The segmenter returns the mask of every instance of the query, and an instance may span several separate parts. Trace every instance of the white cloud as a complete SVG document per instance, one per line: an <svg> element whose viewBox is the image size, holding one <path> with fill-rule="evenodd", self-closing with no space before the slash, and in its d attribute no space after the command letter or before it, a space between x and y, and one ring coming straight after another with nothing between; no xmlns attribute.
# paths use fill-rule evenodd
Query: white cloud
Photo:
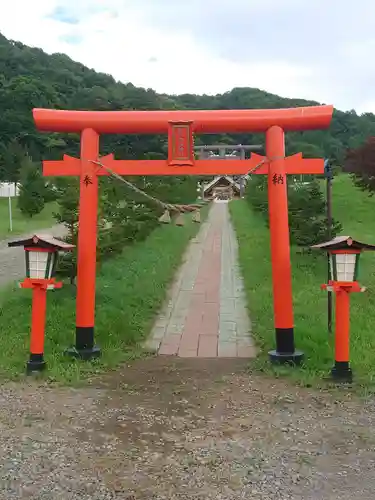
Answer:
<svg viewBox="0 0 375 500"><path fill-rule="evenodd" d="M324 76L324 69L312 59L301 60L288 54L272 56L272 44L267 58L256 57L257 46L248 47L249 58L229 58L224 44L239 43L233 38L224 39L222 48L204 42L197 29L212 21L208 13L213 3L209 0L204 3L207 8L206 17L199 20L195 26L193 17L186 18L190 11L184 7L198 8L204 4L193 0L188 2L165 0L69 0L12 0L0 15L0 31L7 37L34 46L40 47L49 53L62 52L94 69L111 74L118 80L168 93L203 93L212 94L224 92L239 86L257 87L287 97L298 97L333 103L338 107L348 109L355 107L363 111L365 105L372 105L367 97L361 104L352 96L346 80L340 88ZM360 45L348 42L343 49L343 57L358 67L359 59L355 55L361 52ZM252 4L252 9L262 9L262 15L271 15L273 0L252 3L247 0L235 0L243 6ZM62 22L50 16L58 7L65 12L65 19L77 20L77 23ZM221 30L226 21L233 31L236 26L236 8L232 18L222 19ZM283 7L293 9L302 5L294 0L288 0ZM258 44L266 43L267 23L260 18L259 23L264 29L264 37ZM217 9L223 8L226 13L227 2L215 0ZM158 4L160 14L157 18L155 9ZM178 12L185 18L178 22Z"/></svg>

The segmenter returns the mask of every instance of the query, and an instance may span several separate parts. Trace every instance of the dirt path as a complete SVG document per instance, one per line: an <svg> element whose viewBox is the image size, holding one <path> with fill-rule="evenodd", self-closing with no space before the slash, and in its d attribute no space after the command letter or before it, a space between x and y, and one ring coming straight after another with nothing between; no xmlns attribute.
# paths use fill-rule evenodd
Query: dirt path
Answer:
<svg viewBox="0 0 375 500"><path fill-rule="evenodd" d="M25 274L25 262L24 251L22 247L14 248L8 248L8 242L16 239L20 239L36 233L41 235L44 234L51 234L57 237L61 237L66 234L66 230L64 226L60 225L56 225L49 229L42 229L22 235L18 235L4 240L0 240L0 287L5 285L13 281L24 278Z"/></svg>
<svg viewBox="0 0 375 500"><path fill-rule="evenodd" d="M282 381L277 381L246 373L244 359L192 359L157 357L137 362L85 388L77 389L60 389L31 385L2 387L0 394L0 474L1 480L0 499L59 500L119 499L154 500L204 500L277 499L332 500L373 499L375 483L375 414L373 401L365 403L343 392L340 401L333 395L295 388Z"/></svg>

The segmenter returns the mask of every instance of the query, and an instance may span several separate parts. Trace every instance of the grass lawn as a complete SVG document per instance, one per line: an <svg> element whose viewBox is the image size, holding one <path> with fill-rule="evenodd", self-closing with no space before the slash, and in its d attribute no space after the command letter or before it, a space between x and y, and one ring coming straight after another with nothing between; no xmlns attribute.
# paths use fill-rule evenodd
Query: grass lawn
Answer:
<svg viewBox="0 0 375 500"><path fill-rule="evenodd" d="M34 230L48 228L56 224L56 220L53 217L53 212L56 211L56 207L55 203L50 203L45 206L41 213L38 214L31 218L25 217L20 211L17 206L17 199L12 197L12 213L13 231L10 233L8 198L0 198L0 239L4 239L16 234L27 232Z"/></svg>
<svg viewBox="0 0 375 500"><path fill-rule="evenodd" d="M319 254L312 256L298 254L296 248L291 248L296 347L303 350L306 356L305 366L301 369L281 367L277 368L270 367L267 358L267 351L275 347L273 317L269 232L261 216L253 213L245 200L230 203L231 216L239 239L240 262L244 278L249 309L253 324L254 337L262 350L262 354L256 362L258 369L270 369L277 375L287 374L306 384L319 385L323 377L328 374L334 362L333 337L327 330L327 294L320 290L320 284L325 283L327 278L326 257ZM359 280L368 290L364 293L355 293L351 295L351 363L357 384L365 386L367 390L373 390L375 386L375 336L374 332L375 316L375 254L368 252L361 257ZM343 224L343 234L371 243L375 243L375 198L371 198L353 186L349 177L343 175L334 179L333 188L333 215Z"/></svg>
<svg viewBox="0 0 375 500"><path fill-rule="evenodd" d="M67 284L61 290L48 293L45 357L48 364L47 378L59 382L77 382L103 370L114 368L123 362L142 354L139 344L149 333L154 318L162 304L168 287L180 263L184 252L190 239L196 234L200 227L187 218L186 226L178 227L173 224L160 226L145 240L125 249L121 255L103 264L98 274L97 289L96 341L102 347L103 357L90 363L66 359L63 354L65 348L74 343L75 325L75 288ZM15 289L8 293L1 293L0 328L2 339L2 348L0 352L0 377L5 379L23 376L29 350L29 332L31 308L31 295L28 290ZM202 212L202 219L207 214L207 207Z"/></svg>

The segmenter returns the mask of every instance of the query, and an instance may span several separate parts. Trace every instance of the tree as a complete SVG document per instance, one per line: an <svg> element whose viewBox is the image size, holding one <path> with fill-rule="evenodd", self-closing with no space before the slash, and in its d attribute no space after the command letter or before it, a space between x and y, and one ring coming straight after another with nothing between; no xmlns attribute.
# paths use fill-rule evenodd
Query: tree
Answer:
<svg viewBox="0 0 375 500"><path fill-rule="evenodd" d="M326 212L326 203L318 181L315 180L306 184L294 183L296 184L289 183L288 195L289 217L289 222L291 243L301 247L307 248L316 243L324 241L328 239L328 224ZM341 225L337 220L332 219L331 237L335 237L342 229Z"/></svg>
<svg viewBox="0 0 375 500"><path fill-rule="evenodd" d="M268 206L268 195L267 180L267 176L263 175L253 175L247 184L246 189L246 198L249 203L255 211L262 213L267 218Z"/></svg>
<svg viewBox="0 0 375 500"><path fill-rule="evenodd" d="M326 214L326 203L318 181L314 180L305 184L298 182L288 181L288 199L289 227L291 243L301 247L306 248L314 244L325 240L328 236L328 226ZM248 184L246 191L246 196L247 200L254 210L261 213L264 217L268 226L268 199L267 180L266 176L260 175L254 175ZM336 236L341 230L339 221L333 220L332 225L332 237Z"/></svg>
<svg viewBox="0 0 375 500"><path fill-rule="evenodd" d="M20 167L22 162L27 154L25 148L19 143L17 139L13 138L9 143L5 145L0 166L0 180L3 181L17 184L20 180Z"/></svg>
<svg viewBox="0 0 375 500"><path fill-rule="evenodd" d="M21 184L18 199L18 206L21 212L30 218L39 213L43 210L45 203L45 185L40 166L34 162L32 160L28 155L21 161L20 178Z"/></svg>
<svg viewBox="0 0 375 500"><path fill-rule="evenodd" d="M356 149L352 149L348 150L346 156L343 167L343 171L350 173L356 186L363 190L368 192L372 196L375 192L375 137L370 137L364 144Z"/></svg>
<svg viewBox="0 0 375 500"><path fill-rule="evenodd" d="M53 214L57 222L64 225L67 229L67 234L64 239L68 242L76 246L77 244L78 222L79 183L77 179L57 178L53 180L58 207L58 211ZM65 253L60 258L58 270L58 274L69 276L72 286L75 281L77 264L76 257L76 250L74 251Z"/></svg>

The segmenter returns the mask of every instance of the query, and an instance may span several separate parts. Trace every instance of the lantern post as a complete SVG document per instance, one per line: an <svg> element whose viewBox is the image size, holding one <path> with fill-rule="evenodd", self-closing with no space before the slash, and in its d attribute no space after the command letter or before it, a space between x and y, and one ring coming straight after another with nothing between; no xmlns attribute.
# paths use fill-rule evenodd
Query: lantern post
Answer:
<svg viewBox="0 0 375 500"><path fill-rule="evenodd" d="M339 382L351 383L353 377L349 362L350 338L350 293L357 292L364 292L366 289L358 284L358 267L360 254L364 251L369 250L375 251L375 246L360 242L349 236L340 236L326 242L312 246L312 248L319 249L329 253L330 263L330 278L327 284L321 285L321 288L330 292L334 292L336 297L335 330L335 362L331 372L332 379Z"/></svg>
<svg viewBox="0 0 375 500"><path fill-rule="evenodd" d="M24 281L19 284L20 288L27 288L32 289L32 313L30 347L30 356L26 368L26 374L43 371L46 367L46 363L44 359L44 344L46 312L46 295L48 290L62 287L62 283L55 280L54 276L57 264L58 256L58 251L70 251L75 247L53 237L35 235L30 238L20 240L16 240L8 243L9 247L23 246L25 251L26 271L26 277Z"/></svg>

